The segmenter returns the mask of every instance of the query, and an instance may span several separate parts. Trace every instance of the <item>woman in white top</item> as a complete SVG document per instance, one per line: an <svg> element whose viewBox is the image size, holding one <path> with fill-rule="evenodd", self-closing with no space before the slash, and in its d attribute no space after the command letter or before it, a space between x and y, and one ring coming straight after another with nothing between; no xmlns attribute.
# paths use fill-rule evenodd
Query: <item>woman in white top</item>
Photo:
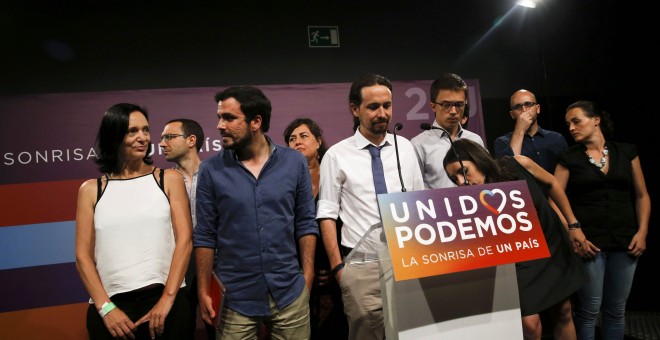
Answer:
<svg viewBox="0 0 660 340"><path fill-rule="evenodd" d="M186 339L192 337L185 333L190 313L184 288L184 276L192 248L191 238L192 226L189 204L182 176L175 170L154 168L150 155L152 147L146 110L134 104L120 103L111 107L105 112L97 136L98 156L97 163L104 176L85 181L79 189L76 220L76 260L78 272L91 298L87 316L87 327L90 339L154 339Z"/></svg>

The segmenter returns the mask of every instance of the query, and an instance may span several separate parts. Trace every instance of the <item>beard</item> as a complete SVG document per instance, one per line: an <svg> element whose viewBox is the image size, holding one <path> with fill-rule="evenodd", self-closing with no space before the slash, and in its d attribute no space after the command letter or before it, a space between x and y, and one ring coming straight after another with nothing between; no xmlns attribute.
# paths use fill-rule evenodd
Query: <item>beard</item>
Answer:
<svg viewBox="0 0 660 340"><path fill-rule="evenodd" d="M385 134L387 131L389 123L389 120L383 119L379 119L381 120L375 120L370 123L368 129L368 131L372 134L376 135Z"/></svg>
<svg viewBox="0 0 660 340"><path fill-rule="evenodd" d="M252 140L253 140L253 136L252 132L248 130L244 136L236 136L232 134L228 135L222 136L222 144L223 148L234 150L240 150L251 144ZM231 142L227 141L231 139Z"/></svg>

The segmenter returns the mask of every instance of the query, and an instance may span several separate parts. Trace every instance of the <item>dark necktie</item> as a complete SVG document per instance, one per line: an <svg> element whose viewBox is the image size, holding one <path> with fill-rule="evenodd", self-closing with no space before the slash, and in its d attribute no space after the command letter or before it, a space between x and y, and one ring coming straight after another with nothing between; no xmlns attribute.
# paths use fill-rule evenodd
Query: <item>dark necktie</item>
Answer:
<svg viewBox="0 0 660 340"><path fill-rule="evenodd" d="M373 177L375 187L376 191L376 194L380 194L387 193L387 189L384 176L384 172L382 162L380 156L380 148L373 145L369 145L368 149L371 155L371 161Z"/></svg>

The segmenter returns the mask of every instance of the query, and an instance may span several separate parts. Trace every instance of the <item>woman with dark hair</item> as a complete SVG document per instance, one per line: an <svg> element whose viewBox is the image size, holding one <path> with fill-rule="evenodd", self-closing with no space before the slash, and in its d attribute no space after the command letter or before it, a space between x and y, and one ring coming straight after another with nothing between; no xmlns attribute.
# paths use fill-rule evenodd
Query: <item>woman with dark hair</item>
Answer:
<svg viewBox="0 0 660 340"><path fill-rule="evenodd" d="M348 325L343 312L343 305L340 288L331 272L330 265L321 236L316 242L315 261L315 275L310 296L311 328L311 339L339 339L346 338L348 333L347 329ZM320 163L328 147L323 137L323 132L316 122L308 118L297 118L286 127L284 133L284 139L288 146L302 153L307 159L312 182L313 194L316 201L318 197L320 174Z"/></svg>
<svg viewBox="0 0 660 340"><path fill-rule="evenodd" d="M76 265L82 281L91 297L86 322L90 339L155 339L189 339L188 324L190 313L183 281L186 268L192 249L191 238L192 224L187 195L182 176L173 169L163 170L152 166L150 155L152 149L147 110L134 104L120 103L111 107L105 112L97 135L98 157L96 161L103 176L83 182L79 190L76 217Z"/></svg>
<svg viewBox="0 0 660 340"><path fill-rule="evenodd" d="M576 221L567 198L557 180L540 166L525 156L503 157L495 161L485 148L468 139L458 139L453 143L453 147L444 158L443 165L450 179L459 186L484 184L518 180L526 180L551 257L516 263L516 270L522 318L523 332L525 339L542 339L542 327L539 313L547 312L553 324L554 339L575 339L576 335L572 317L570 296L587 282L587 278L579 257L571 250L571 238L577 244L573 246L579 254L585 251L584 237L579 229L571 228L567 231L559 217L548 201L547 196L551 197L567 221L572 224Z"/></svg>
<svg viewBox="0 0 660 340"><path fill-rule="evenodd" d="M645 251L651 205L636 146L609 140L614 126L607 112L599 110L592 101L579 101L568 106L565 117L569 131L577 144L561 154L555 172L556 177L569 198L586 237L587 251L582 258L591 281L574 295L575 321L578 339L594 339L596 322L600 312L601 339L624 339L625 307L632 285L638 259Z"/></svg>
<svg viewBox="0 0 660 340"><path fill-rule="evenodd" d="M328 147L322 135L322 130L315 121L308 118L297 118L286 127L283 135L286 144L291 148L293 148L302 153L308 159L308 165L312 179L313 191L315 199L318 194L320 174L320 162Z"/></svg>

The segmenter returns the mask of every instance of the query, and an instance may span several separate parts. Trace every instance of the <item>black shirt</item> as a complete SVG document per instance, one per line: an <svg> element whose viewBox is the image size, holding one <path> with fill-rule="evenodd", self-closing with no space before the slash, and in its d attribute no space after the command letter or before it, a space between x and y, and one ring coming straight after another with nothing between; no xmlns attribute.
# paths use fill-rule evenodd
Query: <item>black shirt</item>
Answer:
<svg viewBox="0 0 660 340"><path fill-rule="evenodd" d="M638 229L635 210L634 189L631 161L638 156L637 147L631 144L607 142L606 146L609 152L609 168L607 174L603 173L596 165L590 163L586 151L585 145L579 144L573 146L559 157L558 163L567 168L570 172L566 189L566 193L574 213L582 225L582 229L586 237L599 248L613 250L625 250Z"/></svg>

